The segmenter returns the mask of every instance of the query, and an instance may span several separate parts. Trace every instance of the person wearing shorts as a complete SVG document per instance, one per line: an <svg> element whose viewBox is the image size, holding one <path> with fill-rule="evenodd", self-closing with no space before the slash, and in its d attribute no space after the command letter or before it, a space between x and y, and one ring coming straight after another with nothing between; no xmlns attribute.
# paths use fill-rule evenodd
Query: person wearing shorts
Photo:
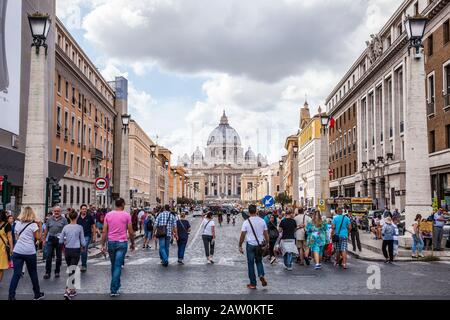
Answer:
<svg viewBox="0 0 450 320"><path fill-rule="evenodd" d="M348 242L348 238L351 228L351 221L347 216L342 214L342 209L338 209L337 214L333 219L332 226L332 235L339 236L339 241L334 243L336 250L336 259L335 266L340 265L342 260L342 265L344 269L347 269L347 258Z"/></svg>

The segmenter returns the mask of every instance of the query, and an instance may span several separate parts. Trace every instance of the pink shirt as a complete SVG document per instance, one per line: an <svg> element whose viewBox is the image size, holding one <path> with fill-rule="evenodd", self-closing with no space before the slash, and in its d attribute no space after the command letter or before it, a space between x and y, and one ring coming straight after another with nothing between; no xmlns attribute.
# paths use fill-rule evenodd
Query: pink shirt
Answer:
<svg viewBox="0 0 450 320"><path fill-rule="evenodd" d="M106 215L105 220L108 226L108 241L128 242L127 235L128 225L131 224L131 216L129 213L122 211L111 211Z"/></svg>

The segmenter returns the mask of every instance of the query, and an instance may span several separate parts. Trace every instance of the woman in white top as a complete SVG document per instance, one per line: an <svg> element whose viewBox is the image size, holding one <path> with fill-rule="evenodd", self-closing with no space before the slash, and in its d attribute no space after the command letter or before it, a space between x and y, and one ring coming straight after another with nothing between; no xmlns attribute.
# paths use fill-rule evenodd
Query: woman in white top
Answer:
<svg viewBox="0 0 450 320"><path fill-rule="evenodd" d="M208 212L205 219L203 220L202 225L202 237L205 249L205 253L207 258L208 263L213 264L214 264L213 257L214 253L215 237L215 224L212 218L212 213Z"/></svg>
<svg viewBox="0 0 450 320"><path fill-rule="evenodd" d="M22 275L23 266L25 263L33 286L34 296L34 300L41 300L46 296L40 290L37 269L37 265L36 242L41 239L42 231L42 222L36 222L36 215L32 208L26 207L18 218L18 221L15 228L16 244L13 251L13 257L14 273L10 283L9 294L9 300L15 300L17 286Z"/></svg>

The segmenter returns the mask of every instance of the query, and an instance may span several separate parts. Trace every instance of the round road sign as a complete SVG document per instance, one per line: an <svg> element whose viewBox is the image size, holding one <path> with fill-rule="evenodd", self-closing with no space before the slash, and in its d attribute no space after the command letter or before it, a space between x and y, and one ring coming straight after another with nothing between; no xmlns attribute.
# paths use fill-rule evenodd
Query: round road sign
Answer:
<svg viewBox="0 0 450 320"><path fill-rule="evenodd" d="M108 181L106 179L102 178L98 178L95 182L95 186L96 190L101 191L106 190L108 187Z"/></svg>

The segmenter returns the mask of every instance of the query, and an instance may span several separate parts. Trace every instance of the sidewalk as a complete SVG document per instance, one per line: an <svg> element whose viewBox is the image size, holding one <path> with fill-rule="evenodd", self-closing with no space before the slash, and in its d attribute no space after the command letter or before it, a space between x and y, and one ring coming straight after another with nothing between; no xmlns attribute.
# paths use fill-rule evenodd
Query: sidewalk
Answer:
<svg viewBox="0 0 450 320"><path fill-rule="evenodd" d="M352 251L353 249L350 238L348 249L349 254L358 259L370 261L384 262L385 260L382 251L382 240L375 240L372 234L367 233L363 231L360 231L360 237L362 249L362 252L356 251ZM400 247L399 250L398 255L395 259L396 261L405 262L421 261L421 259L416 259L411 257L411 250ZM435 252L428 251L424 251L423 253L425 257L432 256L439 257L441 261L450 261L450 250L445 248L445 251Z"/></svg>

